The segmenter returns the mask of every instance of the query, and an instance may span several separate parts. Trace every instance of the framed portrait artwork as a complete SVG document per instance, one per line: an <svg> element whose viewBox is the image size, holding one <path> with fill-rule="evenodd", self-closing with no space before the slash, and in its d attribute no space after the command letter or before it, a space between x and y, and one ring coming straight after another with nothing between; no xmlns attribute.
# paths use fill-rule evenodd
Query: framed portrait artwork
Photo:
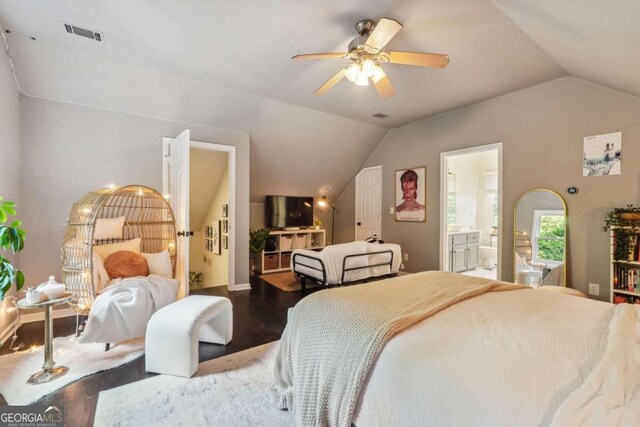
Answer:
<svg viewBox="0 0 640 427"><path fill-rule="evenodd" d="M221 224L220 226L221 221L215 219L212 223L212 253L220 255L221 253Z"/></svg>
<svg viewBox="0 0 640 427"><path fill-rule="evenodd" d="M222 207L222 216L223 218L227 218L228 216L228 204L223 204Z"/></svg>
<svg viewBox="0 0 640 427"><path fill-rule="evenodd" d="M211 238L212 236L212 227L208 226L205 226L205 237L207 238Z"/></svg>
<svg viewBox="0 0 640 427"><path fill-rule="evenodd" d="M222 246L224 250L228 249L228 236L226 235L222 235Z"/></svg>
<svg viewBox="0 0 640 427"><path fill-rule="evenodd" d="M208 239L205 239L205 250L211 252L212 250L212 240Z"/></svg>
<svg viewBox="0 0 640 427"><path fill-rule="evenodd" d="M223 219L222 224L222 233L228 233L229 227L228 221L227 219Z"/></svg>
<svg viewBox="0 0 640 427"><path fill-rule="evenodd" d="M416 167L408 169L397 170L395 176L395 220L401 222L426 222L426 167Z"/></svg>

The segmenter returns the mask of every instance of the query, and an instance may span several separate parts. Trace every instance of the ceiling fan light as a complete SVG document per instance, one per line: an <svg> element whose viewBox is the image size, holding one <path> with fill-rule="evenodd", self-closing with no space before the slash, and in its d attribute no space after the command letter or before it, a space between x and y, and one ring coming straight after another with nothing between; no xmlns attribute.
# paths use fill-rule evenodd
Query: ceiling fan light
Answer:
<svg viewBox="0 0 640 427"><path fill-rule="evenodd" d="M369 78L366 73L362 72L360 72L355 82L356 85L363 86L368 86L369 84Z"/></svg>
<svg viewBox="0 0 640 427"><path fill-rule="evenodd" d="M373 61L369 59L365 59L362 64L362 72L366 74L368 78L369 77L373 77L375 68L376 64Z"/></svg>
<svg viewBox="0 0 640 427"><path fill-rule="evenodd" d="M353 63L346 67L345 72L345 77L352 82L356 82L356 80L359 74L359 68L358 64L354 63Z"/></svg>
<svg viewBox="0 0 640 427"><path fill-rule="evenodd" d="M386 76L386 75L380 66L376 64L374 67L373 73L372 80L376 83Z"/></svg>

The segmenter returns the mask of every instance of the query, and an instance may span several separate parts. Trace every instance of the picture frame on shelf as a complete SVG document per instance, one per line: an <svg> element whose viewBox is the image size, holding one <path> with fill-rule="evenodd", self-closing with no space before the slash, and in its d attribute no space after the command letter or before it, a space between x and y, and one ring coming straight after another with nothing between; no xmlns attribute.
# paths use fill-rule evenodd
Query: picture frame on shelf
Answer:
<svg viewBox="0 0 640 427"><path fill-rule="evenodd" d="M222 216L223 218L227 218L228 216L228 204L223 204L222 207Z"/></svg>

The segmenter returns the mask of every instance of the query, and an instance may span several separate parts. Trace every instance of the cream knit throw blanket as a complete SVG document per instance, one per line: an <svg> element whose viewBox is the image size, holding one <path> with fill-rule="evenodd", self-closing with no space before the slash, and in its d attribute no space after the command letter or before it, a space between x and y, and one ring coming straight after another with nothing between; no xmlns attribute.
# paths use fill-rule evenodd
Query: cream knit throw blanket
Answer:
<svg viewBox="0 0 640 427"><path fill-rule="evenodd" d="M431 271L360 285L317 292L301 300L294 309L282 337L275 364L272 394L274 403L278 408L292 410L297 426L329 426L346 427L350 426L360 392L370 370L386 343L398 332L462 300L491 291L504 291L525 288L521 286L451 273Z"/></svg>

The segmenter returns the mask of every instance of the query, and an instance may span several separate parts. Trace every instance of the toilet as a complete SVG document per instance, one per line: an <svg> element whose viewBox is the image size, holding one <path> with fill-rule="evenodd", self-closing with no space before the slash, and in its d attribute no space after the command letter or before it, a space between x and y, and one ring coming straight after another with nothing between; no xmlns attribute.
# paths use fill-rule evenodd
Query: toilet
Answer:
<svg viewBox="0 0 640 427"><path fill-rule="evenodd" d="M497 266L497 247L483 246L479 246L479 265L484 268L493 268Z"/></svg>

